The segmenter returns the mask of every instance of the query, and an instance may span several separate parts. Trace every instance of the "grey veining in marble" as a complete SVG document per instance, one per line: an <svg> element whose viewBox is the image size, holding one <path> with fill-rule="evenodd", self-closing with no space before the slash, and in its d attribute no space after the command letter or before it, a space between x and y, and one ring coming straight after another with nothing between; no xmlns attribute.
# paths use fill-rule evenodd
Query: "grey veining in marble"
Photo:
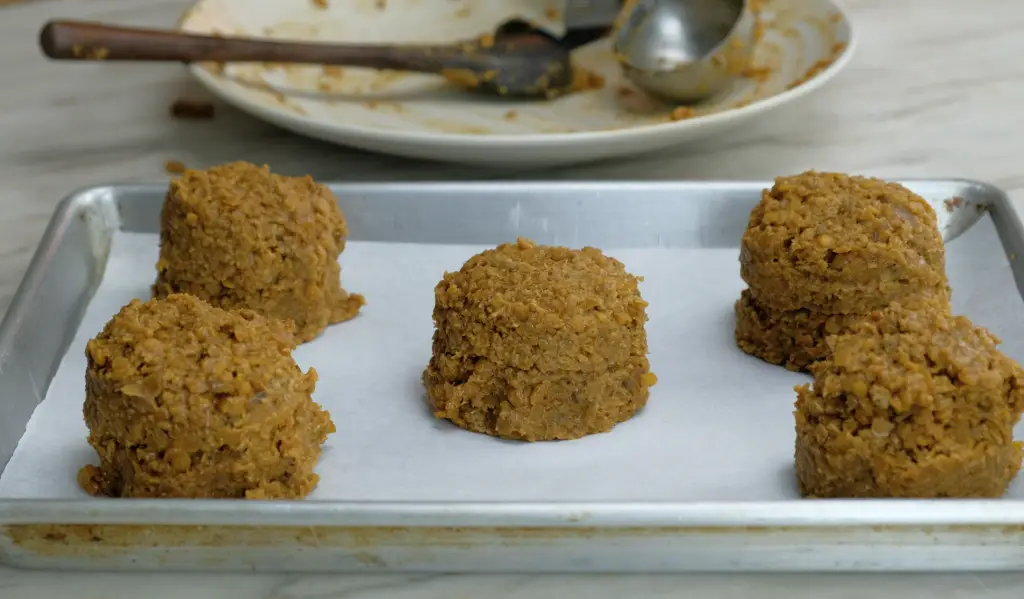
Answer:
<svg viewBox="0 0 1024 599"><path fill-rule="evenodd" d="M861 36L861 47L849 68L821 92L758 123L691 152L683 151L549 172L505 173L392 159L333 147L287 134L221 105L213 122L173 121L167 108L176 97L206 97L179 66L46 63L35 50L37 29L46 18L60 16L163 26L172 23L188 5L188 0L59 0L0 8L0 181L0 310L5 309L55 204L73 188L114 181L164 181L163 162L172 158L197 167L237 159L268 163L281 172L341 180L490 178L497 177L556 179L768 178L813 167L888 176L958 176L989 180L1010 191L1019 202L1024 188L1018 137L1024 129L1024 4L1016 0L987 0L983 6L960 0L846 0L846 5ZM426 598L714 597L843 598L881 596L990 599L1021 597L1024 574L922 576L458 576L358 576L124 575L20 572L0 569L0 596L4 599L229 598L233 599Z"/></svg>

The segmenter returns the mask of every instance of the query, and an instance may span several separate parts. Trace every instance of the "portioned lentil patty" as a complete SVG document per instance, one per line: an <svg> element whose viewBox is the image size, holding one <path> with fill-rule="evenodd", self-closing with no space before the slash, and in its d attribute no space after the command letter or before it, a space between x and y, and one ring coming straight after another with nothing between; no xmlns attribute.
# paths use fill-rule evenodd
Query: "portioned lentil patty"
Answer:
<svg viewBox="0 0 1024 599"><path fill-rule="evenodd" d="M505 438L531 441L575 438L607 430L632 417L648 400L648 390L656 381L647 360L646 305L638 289L639 278L627 273L623 264L590 247L579 250L538 245L522 239L473 256L458 272L446 274L435 290L433 355L423 377L431 407L437 417L448 419L462 428Z"/></svg>
<svg viewBox="0 0 1024 599"><path fill-rule="evenodd" d="M1021 466L1022 446L1013 440L1013 429L1024 407L1024 371L997 349L998 339L986 330L939 308L909 310L897 304L872 314L849 333L830 338L831 356L810 367L816 381L797 388L796 412L796 468L802 494L812 497L997 497L1003 494Z"/></svg>
<svg viewBox="0 0 1024 599"><path fill-rule="evenodd" d="M348 226L332 192L309 177L287 177L271 173L268 168L238 161L206 170L187 170L170 184L161 215L160 253L153 293L158 299L176 293L189 293L217 307L228 309L250 309L271 318L294 321L296 338L300 343L315 339L328 325L353 318L365 302L362 296L348 293L341 288L339 257L345 246Z"/></svg>
<svg viewBox="0 0 1024 599"><path fill-rule="evenodd" d="M921 292L947 288L944 250L934 211L925 200L898 184L870 178L839 174L807 172L793 177L779 177L752 213L741 243L741 275L761 303L777 311L807 310L822 314L867 313Z"/></svg>
<svg viewBox="0 0 1024 599"><path fill-rule="evenodd" d="M300 498L311 492L319 480L313 470L327 436L336 430L329 414L311 399L318 376L312 369L303 373L290 355L295 345L289 323L268 319L250 310L228 311L213 307L193 296L178 294L145 302L135 300L123 308L87 346L86 397L84 409L90 444L99 455L99 465L83 467L78 481L90 494L120 497L237 498Z"/></svg>

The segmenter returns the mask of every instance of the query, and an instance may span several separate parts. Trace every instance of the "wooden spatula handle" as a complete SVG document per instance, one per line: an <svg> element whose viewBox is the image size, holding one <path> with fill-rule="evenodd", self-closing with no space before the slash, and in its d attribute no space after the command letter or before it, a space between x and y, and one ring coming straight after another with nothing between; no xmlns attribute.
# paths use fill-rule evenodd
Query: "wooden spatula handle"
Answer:
<svg viewBox="0 0 1024 599"><path fill-rule="evenodd" d="M197 35L168 31L111 26L98 23L71 21L50 21L40 33L40 45L45 55L57 60L122 60L153 61L220 61L229 56L236 60L248 54L260 58L266 56L267 50L262 42L254 40L234 39L227 43L222 39L212 36Z"/></svg>
<svg viewBox="0 0 1024 599"><path fill-rule="evenodd" d="M377 46L269 41L257 39L189 34L176 31L121 27L88 22L60 20L49 22L40 33L40 44L45 56L60 60L97 60L215 62L266 62L327 64L435 72L443 69L456 51L451 47Z"/></svg>

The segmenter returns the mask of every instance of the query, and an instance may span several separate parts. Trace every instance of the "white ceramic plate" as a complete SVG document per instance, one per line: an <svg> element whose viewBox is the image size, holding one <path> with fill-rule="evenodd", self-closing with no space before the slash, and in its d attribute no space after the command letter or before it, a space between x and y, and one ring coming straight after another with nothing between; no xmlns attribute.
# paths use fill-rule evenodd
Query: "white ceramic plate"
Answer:
<svg viewBox="0 0 1024 599"><path fill-rule="evenodd" d="M521 102L470 96L434 76L358 69L256 64L192 65L192 73L217 96L254 116L298 133L344 145L395 155L466 163L531 166L560 165L647 152L708 138L807 94L835 76L849 60L855 47L851 25L842 10L828 0L760 0L764 34L758 43L751 72L726 93L696 109L690 118L671 120L674 107L651 99L623 80L606 39L577 50L575 60L586 69L605 76L604 87L551 101ZM563 0L328 0L322 9L312 0L201 0L182 19L183 30L305 40L375 43L440 42L476 38L512 16L529 19L558 33L561 27L556 13Z"/></svg>

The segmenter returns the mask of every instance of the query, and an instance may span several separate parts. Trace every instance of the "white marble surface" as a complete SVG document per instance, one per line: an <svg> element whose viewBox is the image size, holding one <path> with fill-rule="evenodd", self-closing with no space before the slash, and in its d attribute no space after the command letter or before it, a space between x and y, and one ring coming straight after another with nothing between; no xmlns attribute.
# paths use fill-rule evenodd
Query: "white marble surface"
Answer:
<svg viewBox="0 0 1024 599"><path fill-rule="evenodd" d="M812 167L893 176L958 176L992 180L1022 199L1024 188L1018 137L1024 130L1024 35L1024 4L1016 0L846 0L863 42L850 68L822 93L773 115L772 119L691 152L677 151L633 160L510 177L526 178L767 178ZM5 309L56 202L74 187L113 181L164 180L163 160L176 158L196 167L234 159L268 162L280 171L336 179L406 179L496 177L504 174L394 160L330 147L290 135L224 108L212 122L180 122L167 117L167 107L177 96L203 96L180 67L47 63L36 54L36 32L44 19L58 15L167 26L182 12L188 0L64 0L33 2L0 10L0 310ZM1024 574L913 576L556 576L475 576L385 577L379 576L131 575L22 572L0 569L0 598L11 599L145 597L149 599L401 597L456 599L462 597L724 597L835 598L883 596L987 599L1021 597Z"/></svg>

